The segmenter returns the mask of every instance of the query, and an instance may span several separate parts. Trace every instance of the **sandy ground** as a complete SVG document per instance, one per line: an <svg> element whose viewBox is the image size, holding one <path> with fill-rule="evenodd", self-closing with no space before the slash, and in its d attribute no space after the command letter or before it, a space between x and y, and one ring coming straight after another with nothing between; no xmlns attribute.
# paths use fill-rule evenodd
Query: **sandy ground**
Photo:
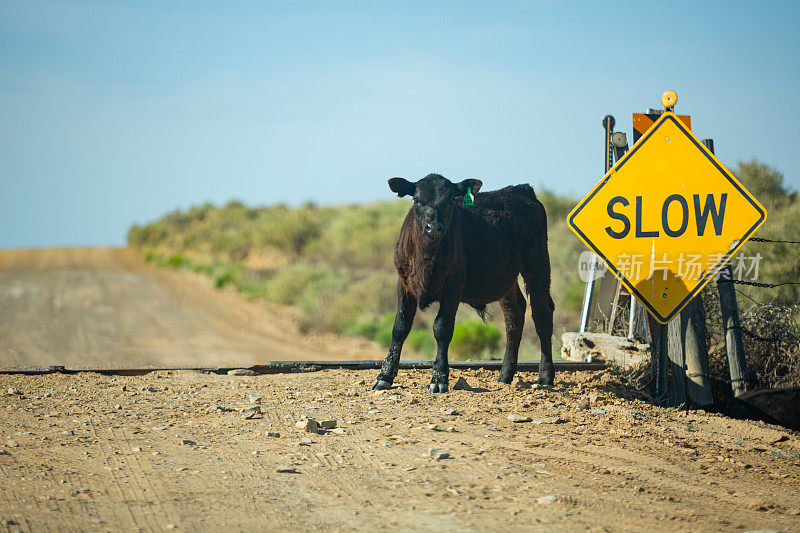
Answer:
<svg viewBox="0 0 800 533"><path fill-rule="evenodd" d="M54 364L75 368L175 366L246 365L272 360L375 359L382 357L380 347L366 340L300 333L300 319L292 310L244 300L238 293L214 289L207 278L182 271L160 269L145 263L138 252L125 248L68 248L56 249L0 250L0 368L28 368Z"/></svg>
<svg viewBox="0 0 800 533"><path fill-rule="evenodd" d="M304 374L233 376L183 371L159 372L137 377L93 375L2 376L0 445L8 454L0 454L0 518L10 531L90 530L285 531L373 530L492 531L697 531L800 530L800 442L796 434L775 427L711 415L665 410L626 397L610 373L560 373L555 391L500 385L491 371L454 371L453 379L463 375L474 389L435 395L426 392L428 371L401 372L395 390L375 392L367 390L375 372L331 370ZM295 424L304 417L336 421L338 429L322 434L307 433ZM260 396L263 416L246 420L237 410L251 404L250 394ZM450 458L431 458L431 447L448 453ZM528 416L534 421L515 423L508 415ZM294 473L277 472L279 464L296 469Z"/></svg>
<svg viewBox="0 0 800 533"><path fill-rule="evenodd" d="M426 393L430 372L402 370L392 391L369 391L376 372L333 370L299 374L231 376L183 370L124 377L87 373L31 376L0 374L0 531L159 531L170 529L193 531L372 531L376 530L425 531L800 531L800 440L797 433L764 424L658 408L635 399L612 373L558 373L554 391L527 387L536 377L524 373L522 385L500 385L491 371L452 371L451 383L464 376L473 388L436 396ZM374 345L351 339L301 334L290 311L244 301L239 294L213 290L207 280L184 273L151 268L126 249L0 251L0 361L3 367L32 367L53 363L74 367L113 366L251 364L271 359L380 358L382 354ZM336 421L336 428L321 434L304 432L295 423L308 418ZM263 415L245 420L239 410L258 400ZM447 458L432 457L431 447L447 453ZM531 421L513 422L508 415L528 417ZM279 465L295 472L278 472Z"/></svg>

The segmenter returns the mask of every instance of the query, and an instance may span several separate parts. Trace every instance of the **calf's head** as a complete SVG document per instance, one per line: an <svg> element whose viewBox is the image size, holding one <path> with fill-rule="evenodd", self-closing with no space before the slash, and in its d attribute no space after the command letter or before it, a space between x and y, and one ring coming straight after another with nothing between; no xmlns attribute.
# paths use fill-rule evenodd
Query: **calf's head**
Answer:
<svg viewBox="0 0 800 533"><path fill-rule="evenodd" d="M437 241L446 231L452 219L454 208L471 187L472 194L477 194L483 182L476 179L467 179L457 183L453 183L440 175L436 174L430 174L417 182L411 182L405 179L397 177L388 181L391 190L396 193L399 197L412 196L414 203L412 209L416 221L422 234L431 241Z"/></svg>

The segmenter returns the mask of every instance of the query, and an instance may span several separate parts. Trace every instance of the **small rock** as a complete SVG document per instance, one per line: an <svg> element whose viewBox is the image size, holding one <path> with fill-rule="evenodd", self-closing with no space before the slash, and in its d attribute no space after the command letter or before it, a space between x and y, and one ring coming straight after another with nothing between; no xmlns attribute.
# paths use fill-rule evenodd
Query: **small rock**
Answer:
<svg viewBox="0 0 800 533"><path fill-rule="evenodd" d="M345 433L345 429L343 428L335 428L329 431L332 433L341 435Z"/></svg>
<svg viewBox="0 0 800 533"><path fill-rule="evenodd" d="M414 405L419 403L419 400L415 398L412 398L408 401L408 405Z"/></svg>
<svg viewBox="0 0 800 533"><path fill-rule="evenodd" d="M459 412L453 409L448 409L446 408L442 410L442 414L446 415L453 416L459 415Z"/></svg>
<svg viewBox="0 0 800 533"><path fill-rule="evenodd" d="M355 389L351 389L346 392L346 394L347 396L352 397L356 397L359 395L357 391Z"/></svg>
<svg viewBox="0 0 800 533"><path fill-rule="evenodd" d="M597 391L591 391L588 396L589 402L593 405L597 403L599 395Z"/></svg>
<svg viewBox="0 0 800 533"><path fill-rule="evenodd" d="M551 417L547 418L536 419L530 420L535 424L557 424L566 422L566 420L560 417Z"/></svg>
<svg viewBox="0 0 800 533"><path fill-rule="evenodd" d="M531 422L532 420L531 418L523 415L513 414L509 414L507 418L511 421L517 423Z"/></svg>
<svg viewBox="0 0 800 533"><path fill-rule="evenodd" d="M180 467L175 470L178 472L183 472L188 470L188 468L186 467Z"/></svg>
<svg viewBox="0 0 800 533"><path fill-rule="evenodd" d="M532 384L528 382L526 382L521 379L516 379L513 384L513 388L520 390L523 390L532 388Z"/></svg>
<svg viewBox="0 0 800 533"><path fill-rule="evenodd" d="M557 497L554 495L548 495L537 498L537 503L542 504L548 504L553 503L557 501Z"/></svg>
<svg viewBox="0 0 800 533"><path fill-rule="evenodd" d="M4 449L0 449L0 455L12 455L8 451Z"/></svg>
<svg viewBox="0 0 800 533"><path fill-rule="evenodd" d="M19 446L19 444L13 439L8 439L6 445L10 448L14 448Z"/></svg>
<svg viewBox="0 0 800 533"><path fill-rule="evenodd" d="M356 386L363 385L366 383L365 379L361 379L355 382L355 384Z"/></svg>
<svg viewBox="0 0 800 533"><path fill-rule="evenodd" d="M0 525L9 526L13 525L17 525L17 523L15 520L11 519L3 519L1 520L0 521Z"/></svg>
<svg viewBox="0 0 800 533"><path fill-rule="evenodd" d="M439 429L437 424L433 423L429 423L427 427L429 427L427 428L434 431L438 431Z"/></svg>
<svg viewBox="0 0 800 533"><path fill-rule="evenodd" d="M260 404L262 400L262 397L256 394L252 393L248 395L248 398L252 405L253 404Z"/></svg>
<svg viewBox="0 0 800 533"><path fill-rule="evenodd" d="M452 426L449 426L447 429L447 431L453 433L457 432L456 428Z"/></svg>
<svg viewBox="0 0 800 533"><path fill-rule="evenodd" d="M304 430L309 433L318 433L319 429L318 423L313 419L300 419L295 425L296 427Z"/></svg>
<svg viewBox="0 0 800 533"><path fill-rule="evenodd" d="M187 445L192 446L198 444L194 441L189 439L182 439L180 443L182 445Z"/></svg>
<svg viewBox="0 0 800 533"><path fill-rule="evenodd" d="M314 443L311 438L307 437L303 437L300 442L303 444L308 445L310 445Z"/></svg>
<svg viewBox="0 0 800 533"><path fill-rule="evenodd" d="M327 420L323 421L319 421L318 424L319 428L326 430L331 430L337 427L337 420Z"/></svg>
<svg viewBox="0 0 800 533"><path fill-rule="evenodd" d="M428 452L431 457L437 460L447 459L451 456L448 452L433 448L430 448Z"/></svg>
<svg viewBox="0 0 800 533"><path fill-rule="evenodd" d="M771 444L775 444L787 441L789 440L789 436L783 435L779 436L779 437L771 439L770 442Z"/></svg>
<svg viewBox="0 0 800 533"><path fill-rule="evenodd" d="M597 408L590 410L591 414L604 414L607 412L603 409Z"/></svg>
<svg viewBox="0 0 800 533"><path fill-rule="evenodd" d="M71 492L74 494L79 494L86 493L90 492L90 489L85 487L78 487Z"/></svg>
<svg viewBox="0 0 800 533"><path fill-rule="evenodd" d="M114 409L117 410L121 410L122 408L121 404L115 404Z"/></svg>
<svg viewBox="0 0 800 533"><path fill-rule="evenodd" d="M74 435L74 431L72 430L66 430L59 432L63 435L70 436Z"/></svg>
<svg viewBox="0 0 800 533"><path fill-rule="evenodd" d="M428 455L429 455L438 461L440 461L443 459L450 459L450 453L440 450L435 449L437 448L428 448Z"/></svg>
<svg viewBox="0 0 800 533"><path fill-rule="evenodd" d="M280 473L296 473L297 471L294 467L287 465L277 465L276 467L276 471Z"/></svg>
<svg viewBox="0 0 800 533"><path fill-rule="evenodd" d="M135 447L130 450L133 452L140 452L143 450L139 447Z"/></svg>
<svg viewBox="0 0 800 533"><path fill-rule="evenodd" d="M218 404L214 404L213 407L214 408L219 411L222 412L226 412L233 411L234 409Z"/></svg>
<svg viewBox="0 0 800 533"><path fill-rule="evenodd" d="M585 410L589 409L590 404L590 400L587 398L583 398L578 402L576 406L576 410Z"/></svg>
<svg viewBox="0 0 800 533"><path fill-rule="evenodd" d="M228 375L237 376L251 376L256 375L256 372L250 369L243 368L239 368L237 369L233 369L228 371L227 373Z"/></svg>
<svg viewBox="0 0 800 533"><path fill-rule="evenodd" d="M7 390L7 395L20 395L21 393L18 388L13 387L9 387Z"/></svg>
<svg viewBox="0 0 800 533"><path fill-rule="evenodd" d="M252 405L242 409L240 412L244 420L245 419L251 419L258 415L262 413L260 405Z"/></svg>
<svg viewBox="0 0 800 533"><path fill-rule="evenodd" d="M465 378L461 377L459 377L455 383L451 388L453 390L471 390L471 388Z"/></svg>
<svg viewBox="0 0 800 533"><path fill-rule="evenodd" d="M278 438L280 437L280 433L276 431L266 431L265 434L268 437Z"/></svg>

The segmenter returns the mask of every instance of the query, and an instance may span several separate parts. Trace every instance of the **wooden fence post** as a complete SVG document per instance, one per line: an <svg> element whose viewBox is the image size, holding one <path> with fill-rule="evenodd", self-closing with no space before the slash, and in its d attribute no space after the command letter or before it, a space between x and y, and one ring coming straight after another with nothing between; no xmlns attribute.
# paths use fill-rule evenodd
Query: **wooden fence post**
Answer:
<svg viewBox="0 0 800 533"><path fill-rule="evenodd" d="M691 399L696 404L702 406L713 403L713 395L708 377L708 354L705 339L705 315L702 304L702 299L699 295L694 298L688 304L669 325L669 341L668 352L673 372L672 381L684 381L685 387L673 382L671 389L679 393L681 389L685 389L685 396ZM680 405L680 398L672 398L672 404Z"/></svg>
<svg viewBox="0 0 800 533"><path fill-rule="evenodd" d="M728 262L720 272L720 276L717 280L717 286L719 294L722 324L725 334L725 342L730 374L732 391L735 397L747 391L747 368L735 291L732 281L733 277L730 262ZM713 139L703 139L703 144L714 154L714 144Z"/></svg>
<svg viewBox="0 0 800 533"><path fill-rule="evenodd" d="M668 362L670 380L669 383L669 404L673 406L678 406L686 402L686 370L684 345L682 331L682 321L680 315L669 323L665 328L665 332L667 336L667 347L666 352L669 363Z"/></svg>

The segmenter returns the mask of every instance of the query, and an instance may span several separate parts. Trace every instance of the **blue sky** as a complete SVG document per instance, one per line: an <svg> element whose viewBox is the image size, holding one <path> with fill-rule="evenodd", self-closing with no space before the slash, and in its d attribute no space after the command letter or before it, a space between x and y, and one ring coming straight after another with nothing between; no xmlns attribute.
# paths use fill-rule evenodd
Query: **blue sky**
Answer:
<svg viewBox="0 0 800 533"><path fill-rule="evenodd" d="M800 87L800 2L570 2L548 1L474 2L288 2L0 1L0 247L122 244L128 227L195 204L239 199L252 206L281 202L354 203L392 197L385 180L396 175L415 180L434 170L454 180L478 176L488 189L524 182L579 197L602 176L602 116L613 113L619 129L631 133L631 113L657 106L663 89L678 90L678 113L691 114L696 135L714 138L718 157L729 166L754 156L782 171L790 187L800 189L800 129L796 110Z"/></svg>

